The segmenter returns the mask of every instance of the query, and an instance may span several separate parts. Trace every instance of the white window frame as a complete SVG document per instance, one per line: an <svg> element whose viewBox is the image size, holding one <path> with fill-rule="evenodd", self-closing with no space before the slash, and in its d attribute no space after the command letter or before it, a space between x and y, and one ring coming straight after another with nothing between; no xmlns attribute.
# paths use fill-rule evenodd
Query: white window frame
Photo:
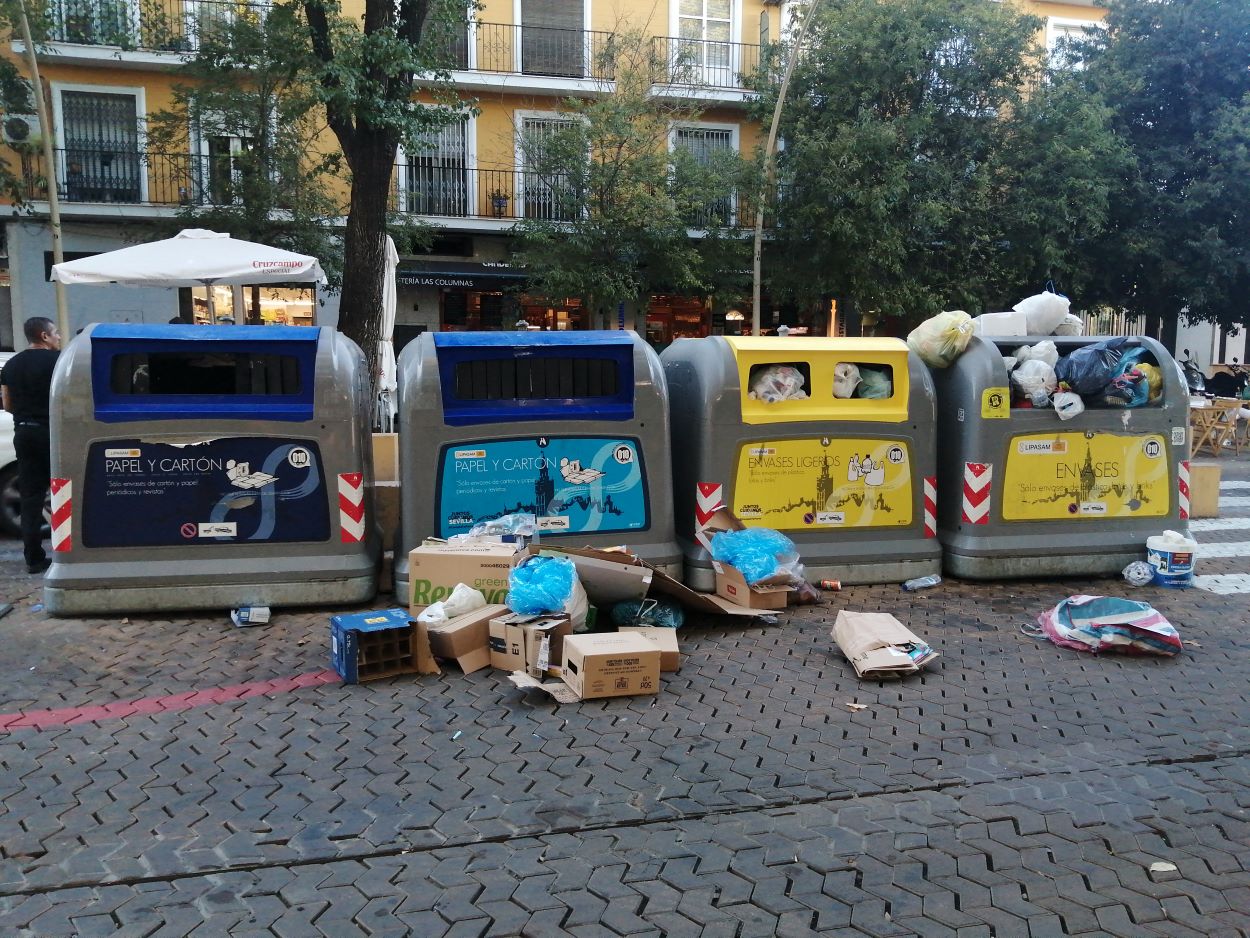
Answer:
<svg viewBox="0 0 1250 938"><path fill-rule="evenodd" d="M466 204L466 217L476 217L479 213L477 159L478 142L477 137L477 118L472 115L467 115L465 121L465 169L467 177L465 198ZM401 206L406 196L407 190L406 179L403 173L397 172L396 189ZM401 142L397 152L397 163L406 167L408 163L408 155Z"/></svg>
<svg viewBox="0 0 1250 938"><path fill-rule="evenodd" d="M742 71L741 65L742 41L742 0L730 0L730 45L729 68L732 84L724 87L735 87L740 85L738 78ZM680 0L669 0L669 55L671 60L668 66L670 73L678 54L680 39ZM705 79L709 69L705 63L701 66ZM705 81L705 85L712 86Z"/></svg>
<svg viewBox="0 0 1250 938"><path fill-rule="evenodd" d="M701 121L678 121L670 124L668 135L668 148L670 152L674 152L678 145L677 141L678 131L682 129L692 129L722 131L730 131L730 150L735 153L741 154L741 125L736 123ZM738 198L736 191L729 195L730 205L730 226L736 225L738 217Z"/></svg>
<svg viewBox="0 0 1250 938"><path fill-rule="evenodd" d="M1047 18L1045 33L1045 43L1048 65L1069 69L1080 66L1069 64L1062 64L1055 61L1055 52L1058 42L1063 38L1067 38L1074 28L1082 30L1088 34L1091 29L1106 29L1105 24L1097 20L1084 20L1075 18L1051 16Z"/></svg>
<svg viewBox="0 0 1250 938"><path fill-rule="evenodd" d="M148 199L148 167L146 148L146 89L142 86L126 86L100 85L55 81L49 83L52 98L56 148L59 152L57 170L60 179L67 179L67 167L65 163L66 144L63 133L62 93L66 91L105 94L129 95L135 98L137 146L141 169L139 176L140 189L139 202L146 203Z"/></svg>

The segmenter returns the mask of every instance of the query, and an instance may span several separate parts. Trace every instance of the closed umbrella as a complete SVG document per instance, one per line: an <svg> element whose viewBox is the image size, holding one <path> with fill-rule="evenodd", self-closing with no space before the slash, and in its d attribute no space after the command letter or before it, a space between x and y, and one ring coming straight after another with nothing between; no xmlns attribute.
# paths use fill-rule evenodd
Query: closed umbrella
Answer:
<svg viewBox="0 0 1250 938"><path fill-rule="evenodd" d="M168 239L138 245L54 265L51 279L68 284L89 284L112 283L135 286L170 287L228 285L235 286L292 282L325 282L326 278L316 258L253 242L232 238L227 234L201 229L187 229ZM212 289L208 290L208 308L210 321L216 322Z"/></svg>
<svg viewBox="0 0 1250 938"><path fill-rule="evenodd" d="M399 256L392 238L387 235L382 310L378 359L380 374L378 385L375 424L383 432L393 432L394 420L397 410L397 372L393 341L393 334L397 311L396 276Z"/></svg>

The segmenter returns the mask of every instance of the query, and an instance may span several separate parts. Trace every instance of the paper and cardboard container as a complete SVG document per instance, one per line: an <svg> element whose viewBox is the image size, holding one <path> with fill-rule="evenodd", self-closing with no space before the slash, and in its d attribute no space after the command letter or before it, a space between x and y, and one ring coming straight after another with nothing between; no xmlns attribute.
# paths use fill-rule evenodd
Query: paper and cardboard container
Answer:
<svg viewBox="0 0 1250 938"><path fill-rule="evenodd" d="M749 585L740 571L733 566L714 561L715 587L717 594L735 603L752 609L768 611L779 611L784 609L794 588L787 585Z"/></svg>
<svg viewBox="0 0 1250 938"><path fill-rule="evenodd" d="M459 582L481 591L489 604L504 603L508 589L508 573L520 555L516 544L487 541L453 545L429 541L409 552L410 611L414 617L434 602L447 599Z"/></svg>
<svg viewBox="0 0 1250 938"><path fill-rule="evenodd" d="M576 635L565 638L562 679L582 700L658 693L661 652L647 637L627 632Z"/></svg>
<svg viewBox="0 0 1250 938"><path fill-rule="evenodd" d="M490 664L495 668L508 671L525 671L539 676L543 674L558 675L567 636L571 635L572 625L569 616L562 614L528 615L505 611L489 621L489 650ZM548 665L540 672L538 666L544 637L548 639Z"/></svg>
<svg viewBox="0 0 1250 938"><path fill-rule="evenodd" d="M417 625L426 631L433 657L454 661L466 674L491 666L489 624L492 619L507 613L507 607L496 603L436 625Z"/></svg>
<svg viewBox="0 0 1250 938"><path fill-rule="evenodd" d="M623 626L617 630L622 633L627 632L641 635L653 643L661 652L660 668L661 672L674 672L679 670L681 665L681 656L676 629L668 628L644 626Z"/></svg>

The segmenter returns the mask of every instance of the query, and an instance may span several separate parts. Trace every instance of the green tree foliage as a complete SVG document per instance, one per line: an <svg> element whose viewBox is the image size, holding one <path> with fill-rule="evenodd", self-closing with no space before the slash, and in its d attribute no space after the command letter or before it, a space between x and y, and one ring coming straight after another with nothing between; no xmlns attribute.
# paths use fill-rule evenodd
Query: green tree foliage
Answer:
<svg viewBox="0 0 1250 938"><path fill-rule="evenodd" d="M1110 225L1095 246L1100 295L1106 303L1173 323L1182 311L1192 320L1207 320L1229 325L1246 324L1250 289L1250 4L1220 0L1170 0L1150 3L1109 0L1106 27L1075 51L1084 61L1083 79L1112 106L1114 129L1130 146L1134 163L1114 192Z"/></svg>
<svg viewBox="0 0 1250 938"><path fill-rule="evenodd" d="M518 133L524 162L524 220L518 224L518 261L526 266L532 292L554 297L579 296L590 310L610 316L619 302L639 310L651 292L672 292L736 296L746 287L742 273L749 265L749 244L734 223L743 210L734 193L744 188L750 169L734 151L705 147L696 151L674 144L680 126L699 119L700 113L690 100L653 94L653 81L661 66L647 37L625 31L616 34L598 61L595 73L612 77L594 96L566 100L562 106L568 121L539 135Z"/></svg>
<svg viewBox="0 0 1250 938"><path fill-rule="evenodd" d="M18 147L9 147L7 153L0 148L0 194L16 205L20 205L26 197L26 176L38 149L38 140L29 140ZM29 114L35 111L30 85L13 60L0 56L0 120L11 114ZM0 0L0 36L7 40L20 40L20 29L18 23L18 6L15 0ZM37 37L39 23L37 19L30 24Z"/></svg>
<svg viewBox="0 0 1250 938"><path fill-rule="evenodd" d="M766 274L772 296L810 300L830 294L861 309L914 320L944 309L1002 308L1053 278L1070 292L1083 283L1082 240L1101 227L1107 208L1109 180L1121 160L1102 105L1061 76L1045 81L1037 36L1042 23L1009 5L972 0L825 0L817 12L783 112L778 231L766 251ZM770 114L776 90L769 87L762 96L761 113Z"/></svg>
<svg viewBox="0 0 1250 938"><path fill-rule="evenodd" d="M178 74L172 105L148 118L148 158L157 172L179 183L182 204L170 227L203 227L319 257L334 289L339 285L341 252L335 221L342 213L331 186L342 161L337 151L320 148L324 121L316 88L308 80L312 64L308 51L307 30L298 7L278 5L262 16L242 7L229 17L203 17L195 24L196 52Z"/></svg>

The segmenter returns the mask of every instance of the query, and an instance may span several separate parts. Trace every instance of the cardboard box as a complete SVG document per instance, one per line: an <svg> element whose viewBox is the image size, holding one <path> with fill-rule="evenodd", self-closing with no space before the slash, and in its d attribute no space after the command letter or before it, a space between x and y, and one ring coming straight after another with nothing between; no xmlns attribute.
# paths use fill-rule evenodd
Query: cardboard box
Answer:
<svg viewBox="0 0 1250 938"><path fill-rule="evenodd" d="M400 490L398 482L379 481L374 484L374 503L376 516L381 530L383 552L394 549L399 520L400 502Z"/></svg>
<svg viewBox="0 0 1250 938"><path fill-rule="evenodd" d="M489 624L492 619L507 613L507 607L499 604L485 607L436 625L418 624L418 629L424 630L427 635L432 655L436 658L454 660L466 675L491 665Z"/></svg>
<svg viewBox="0 0 1250 938"><path fill-rule="evenodd" d="M1013 311L1006 312L984 313L972 319L975 334L990 337L1023 337L1029 335L1027 319L1024 313Z"/></svg>
<svg viewBox="0 0 1250 938"><path fill-rule="evenodd" d="M1191 461L1190 466L1190 517L1195 519L1202 518L1214 518L1219 516L1219 490L1221 474L1221 468L1219 463Z"/></svg>
<svg viewBox="0 0 1250 938"><path fill-rule="evenodd" d="M661 654L660 665L661 672L675 672L679 670L681 665L681 654L676 630L671 628L640 626L624 626L619 628L618 632L628 632L641 635L649 640L659 649Z"/></svg>
<svg viewBox="0 0 1250 938"><path fill-rule="evenodd" d="M392 482L398 484L398 433L373 433L372 437L373 449L373 477L376 482Z"/></svg>
<svg viewBox="0 0 1250 938"><path fill-rule="evenodd" d="M903 626L894 616L884 613L866 613L843 610L838 613L832 633L835 641L860 678L872 680L904 676L918 672L920 668L939 655L930 646Z"/></svg>
<svg viewBox="0 0 1250 938"><path fill-rule="evenodd" d="M564 641L562 680L582 699L592 699L658 693L661 650L646 637L628 632L572 635Z"/></svg>
<svg viewBox="0 0 1250 938"><path fill-rule="evenodd" d="M448 599L457 584L462 583L481 591L489 604L504 603L508 589L508 573L520 555L516 544L487 541L453 545L428 541L409 552L410 610L414 617L433 602Z"/></svg>
<svg viewBox="0 0 1250 938"><path fill-rule="evenodd" d="M715 588L718 595L738 604L759 611L780 611L786 607L790 594L794 592L794 588L788 585L748 584L740 571L733 566L713 561L715 576Z"/></svg>
<svg viewBox="0 0 1250 938"><path fill-rule="evenodd" d="M337 615L331 618L331 665L345 683L351 684L419 671L418 647L415 641L416 629L406 610L394 609Z"/></svg>
<svg viewBox="0 0 1250 938"><path fill-rule="evenodd" d="M508 671L524 671L538 676L549 675L558 676L566 639L571 634L572 626L569 616L562 614L526 615L506 612L489 620L490 664L496 668ZM546 667L540 668L544 639L547 639Z"/></svg>

